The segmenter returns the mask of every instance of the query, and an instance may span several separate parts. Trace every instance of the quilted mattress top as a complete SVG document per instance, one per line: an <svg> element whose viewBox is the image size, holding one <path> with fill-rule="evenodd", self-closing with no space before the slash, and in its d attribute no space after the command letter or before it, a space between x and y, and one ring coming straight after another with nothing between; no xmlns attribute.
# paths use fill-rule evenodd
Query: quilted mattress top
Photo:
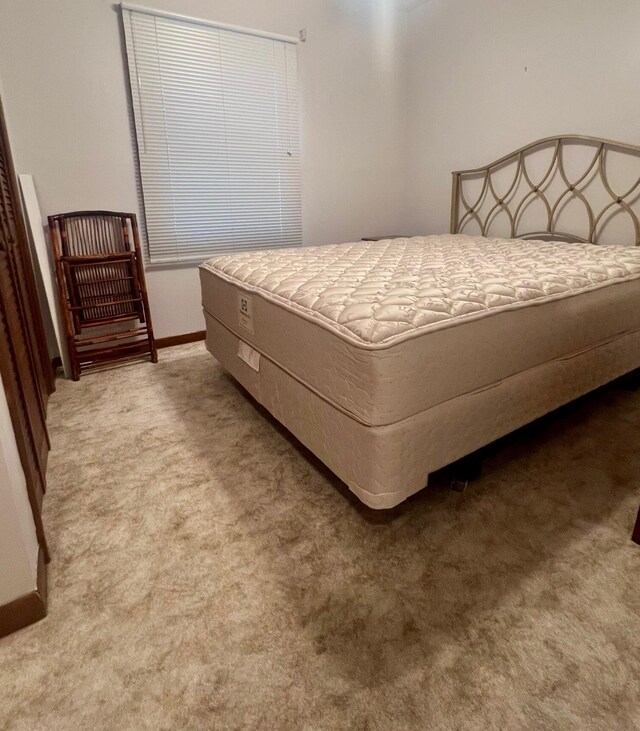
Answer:
<svg viewBox="0 0 640 731"><path fill-rule="evenodd" d="M361 347L385 347L428 331L451 326L512 308L534 305L623 281L640 278L640 248L572 243L515 240L453 235L434 235L422 237L277 250L262 250L216 257L202 265L220 276L320 323Z"/></svg>

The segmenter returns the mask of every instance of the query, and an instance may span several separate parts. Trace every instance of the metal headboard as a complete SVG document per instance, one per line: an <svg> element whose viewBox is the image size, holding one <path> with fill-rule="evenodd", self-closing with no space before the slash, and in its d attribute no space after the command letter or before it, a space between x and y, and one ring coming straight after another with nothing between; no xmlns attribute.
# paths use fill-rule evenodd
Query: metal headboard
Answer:
<svg viewBox="0 0 640 731"><path fill-rule="evenodd" d="M604 224L613 213L625 212L630 218L635 232L635 244L640 246L640 219L632 207L640 196L640 175L624 193L614 191L607 173L607 156L610 150L632 156L636 161L640 172L640 147L599 138L579 135L566 135L546 138L528 144L484 167L453 172L451 219L451 233L463 233L468 224L476 224L481 235L488 237L499 212L506 212L511 230L510 238L536 238L597 243ZM587 218L588 235L584 237L558 228L558 218L563 207L573 198L583 202ZM569 146L587 148L592 152L584 170L572 181L567 174L564 155ZM541 221L539 231L523 230L523 213L535 199L543 202L547 221ZM551 156L550 163L538 181L534 182L527 166L533 155L542 154L545 149ZM515 168L512 181L503 184L504 194L497 193L496 177L501 170L503 177L510 165ZM597 204L590 197L589 190L595 181L600 182L604 200ZM479 195L471 197L465 190L473 180L480 189Z"/></svg>

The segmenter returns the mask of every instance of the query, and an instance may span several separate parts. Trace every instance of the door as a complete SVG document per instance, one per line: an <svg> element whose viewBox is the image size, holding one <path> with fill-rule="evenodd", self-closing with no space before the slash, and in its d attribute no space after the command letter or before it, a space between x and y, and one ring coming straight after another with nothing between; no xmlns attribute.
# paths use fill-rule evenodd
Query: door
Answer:
<svg viewBox="0 0 640 731"><path fill-rule="evenodd" d="M46 426L46 408L49 395L54 390L54 377L47 351L45 334L38 302L26 232L17 193L17 184L11 158L3 110L0 102L0 374L7 399L25 476L38 539L45 558L48 558L45 536L41 516L42 502L46 487L46 470L49 447L49 439Z"/></svg>

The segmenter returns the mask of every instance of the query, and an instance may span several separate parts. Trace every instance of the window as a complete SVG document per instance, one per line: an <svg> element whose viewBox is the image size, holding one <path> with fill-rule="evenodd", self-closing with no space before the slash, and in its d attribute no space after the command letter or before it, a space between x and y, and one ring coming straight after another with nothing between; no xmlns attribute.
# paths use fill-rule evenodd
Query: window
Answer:
<svg viewBox="0 0 640 731"><path fill-rule="evenodd" d="M123 4L123 16L149 257L150 263L200 261L215 254L261 248L287 247L301 244L300 152L296 84L296 47L293 40L264 36Z"/></svg>

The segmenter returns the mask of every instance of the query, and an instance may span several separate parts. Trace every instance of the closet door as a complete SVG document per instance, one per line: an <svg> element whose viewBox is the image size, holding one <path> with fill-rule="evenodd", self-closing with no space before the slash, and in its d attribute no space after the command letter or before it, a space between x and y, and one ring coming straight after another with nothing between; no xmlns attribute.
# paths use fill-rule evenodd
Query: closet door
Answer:
<svg viewBox="0 0 640 731"><path fill-rule="evenodd" d="M45 421L47 400L54 387L53 373L48 356L42 319L38 304L31 260L17 192L17 185L11 159L5 123L0 104L0 374L8 402L19 451L26 478L29 497L40 545L46 558L47 550L41 515L42 502L46 486L46 469L49 446L49 440Z"/></svg>

